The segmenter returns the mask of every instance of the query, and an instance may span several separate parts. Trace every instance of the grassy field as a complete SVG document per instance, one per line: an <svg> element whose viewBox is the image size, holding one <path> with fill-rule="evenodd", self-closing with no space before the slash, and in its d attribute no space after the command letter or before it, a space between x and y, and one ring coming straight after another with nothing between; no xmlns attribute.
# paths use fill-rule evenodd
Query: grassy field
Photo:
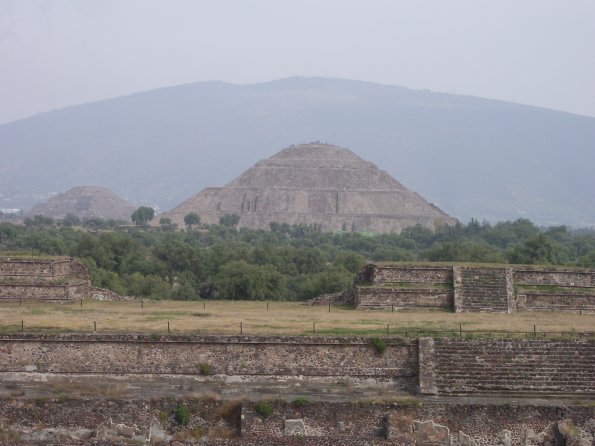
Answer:
<svg viewBox="0 0 595 446"><path fill-rule="evenodd" d="M407 334L415 336L417 330L452 330L458 332L460 326L465 330L499 330L515 332L532 332L535 324L538 332L582 332L595 330L595 315L580 315L576 313L529 312L513 314L485 313L457 313L438 311L366 311L337 307L319 306L309 306L293 302L269 302L255 301L218 301L196 302L166 301L145 301L141 309L141 302L113 302L84 300L81 307L79 300L73 304L55 304L39 302L4 302L0 303L0 333L19 332L23 320L25 332L93 332L95 321L98 332L108 333L127 332L150 333L167 333L169 323L170 333L223 334L239 334L242 325L243 334L252 335L276 334L295 335L311 335L315 323L316 334L339 335L375 335L386 334L388 323L390 334Z"/></svg>

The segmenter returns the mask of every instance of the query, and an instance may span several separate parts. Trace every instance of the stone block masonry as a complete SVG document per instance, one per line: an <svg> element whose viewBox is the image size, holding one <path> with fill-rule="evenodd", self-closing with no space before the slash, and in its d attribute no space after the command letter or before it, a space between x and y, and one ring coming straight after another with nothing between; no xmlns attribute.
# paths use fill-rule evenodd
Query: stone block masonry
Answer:
<svg viewBox="0 0 595 446"><path fill-rule="evenodd" d="M81 298L85 296L88 285L88 281L79 281L75 282L70 282L62 284L54 284L48 283L43 285L23 283L10 284L0 283L0 300L16 300L20 299L29 300L69 301Z"/></svg>
<svg viewBox="0 0 595 446"><path fill-rule="evenodd" d="M552 340L512 340L508 339L488 340L473 340L438 338L419 338L420 393L441 395L452 394L543 394L584 395L595 396L595 342L587 340L580 341Z"/></svg>
<svg viewBox="0 0 595 446"><path fill-rule="evenodd" d="M0 258L0 278L4 278L17 277L26 279L35 278L39 279L44 278L53 279L68 276L71 272L71 267L72 261L70 258L56 257L54 258Z"/></svg>
<svg viewBox="0 0 595 446"><path fill-rule="evenodd" d="M595 312L595 270L585 269L554 268L549 266L536 266L532 267L480 265L476 266L433 264L414 265L410 264L368 264L357 274L354 292L354 304L359 308L432 308L452 309L457 312L506 312L511 313L519 311L576 311Z"/></svg>
<svg viewBox="0 0 595 446"><path fill-rule="evenodd" d="M211 373L232 376L352 377L394 382L398 387L417 387L417 341L397 338L387 338L388 347L383 354L378 353L368 338L354 337L331 338L327 337L259 337L237 336L168 336L156 340L148 336L124 335L29 335L14 337L0 335L0 372L40 372L90 374L201 374L201 364L209 364Z"/></svg>
<svg viewBox="0 0 595 446"><path fill-rule="evenodd" d="M43 258L28 258L14 257L12 258L0 258L0 300L16 300L21 299L30 300L69 301L85 297L90 287L89 274L84 265L74 258L61 257Z"/></svg>
<svg viewBox="0 0 595 446"><path fill-rule="evenodd" d="M0 373L28 373L131 375L140 374L171 375L201 375L202 364L208 364L210 373L227 376L260 379L264 377L339 378L348 377L393 383L395 387L414 392L439 395L509 393L514 394L595 396L595 340L477 340L434 338L407 339L392 337L384 338L388 346L382 354L376 351L369 338L354 337L226 336L165 336L153 339L149 336L133 335L104 335L62 334L58 335L20 334L0 336Z"/></svg>
<svg viewBox="0 0 595 446"><path fill-rule="evenodd" d="M527 446L548 444L591 445L595 439L592 407L580 406L543 405L442 403L413 399L390 403L345 403L313 402L298 407L291 402L270 401L271 415L265 418L257 413L254 402L207 401L188 398L180 400L167 399L125 400L99 398L84 400L64 398L29 401L25 400L4 400L0 406L1 425L0 444L25 444L32 445L65 444L73 445L170 444L230 446L281 446L314 445L319 446L462 445L458 438L466 438L467 443L484 446L502 445L502 438L509 438L510 444ZM181 403L188 408L189 424L184 426L175 422L174 411Z"/></svg>

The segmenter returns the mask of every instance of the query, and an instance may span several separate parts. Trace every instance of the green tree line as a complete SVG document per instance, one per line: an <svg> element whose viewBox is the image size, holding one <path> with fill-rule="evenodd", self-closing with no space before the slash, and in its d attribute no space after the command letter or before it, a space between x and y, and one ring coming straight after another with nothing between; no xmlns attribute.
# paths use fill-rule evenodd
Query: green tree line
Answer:
<svg viewBox="0 0 595 446"><path fill-rule="evenodd" d="M93 284L119 293L159 299L235 299L300 300L344 289L352 285L355 273L368 261L441 261L563 265L595 267L595 229L572 230L564 226L540 228L525 219L491 225L473 220L469 223L442 227L432 230L419 226L410 227L398 234L323 233L307 226L272 223L270 231L237 229L231 224L201 226L194 217L187 223L187 230L176 231L167 223L158 228L119 226L110 222L56 222L36 218L23 225L0 223L0 252L21 251L50 255L65 255L79 257L90 270Z"/></svg>

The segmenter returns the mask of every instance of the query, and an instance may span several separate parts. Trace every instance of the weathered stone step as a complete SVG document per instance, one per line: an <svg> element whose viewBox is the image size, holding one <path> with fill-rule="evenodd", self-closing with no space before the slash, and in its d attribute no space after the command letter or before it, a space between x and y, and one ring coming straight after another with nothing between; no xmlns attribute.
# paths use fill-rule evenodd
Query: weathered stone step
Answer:
<svg viewBox="0 0 595 446"><path fill-rule="evenodd" d="M513 382L530 378L548 382L553 381L567 382L574 378L595 378L595 374L587 372L583 372L552 374L548 374L546 370L539 373L526 373L515 375L512 373L489 373L490 379L496 381L500 381L504 380ZM439 383L443 383L456 381L473 382L485 382L485 374L480 373L477 377L470 377L469 374L459 373L461 374L451 374L444 376L440 376L435 380Z"/></svg>

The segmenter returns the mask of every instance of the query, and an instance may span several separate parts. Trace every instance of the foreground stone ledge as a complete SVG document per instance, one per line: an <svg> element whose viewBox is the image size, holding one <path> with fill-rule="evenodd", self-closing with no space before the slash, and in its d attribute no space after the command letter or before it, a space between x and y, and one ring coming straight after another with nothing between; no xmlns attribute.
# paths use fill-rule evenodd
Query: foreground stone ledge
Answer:
<svg viewBox="0 0 595 446"><path fill-rule="evenodd" d="M554 444L584 446L591 445L595 439L594 410L593 406L565 405L535 406L504 403L492 404L438 403L412 399L389 403L340 403L269 400L270 415L262 415L256 409L256 401L219 401L185 398L124 401L119 399L97 400L77 400L62 396L54 399L20 400L2 400L0 406L0 445L27 444L111 445L122 444L181 445L205 444L214 445L333 445L337 446L386 445L521 445L525 446ZM175 412L180 405L187 408L188 422L184 425L176 421Z"/></svg>

